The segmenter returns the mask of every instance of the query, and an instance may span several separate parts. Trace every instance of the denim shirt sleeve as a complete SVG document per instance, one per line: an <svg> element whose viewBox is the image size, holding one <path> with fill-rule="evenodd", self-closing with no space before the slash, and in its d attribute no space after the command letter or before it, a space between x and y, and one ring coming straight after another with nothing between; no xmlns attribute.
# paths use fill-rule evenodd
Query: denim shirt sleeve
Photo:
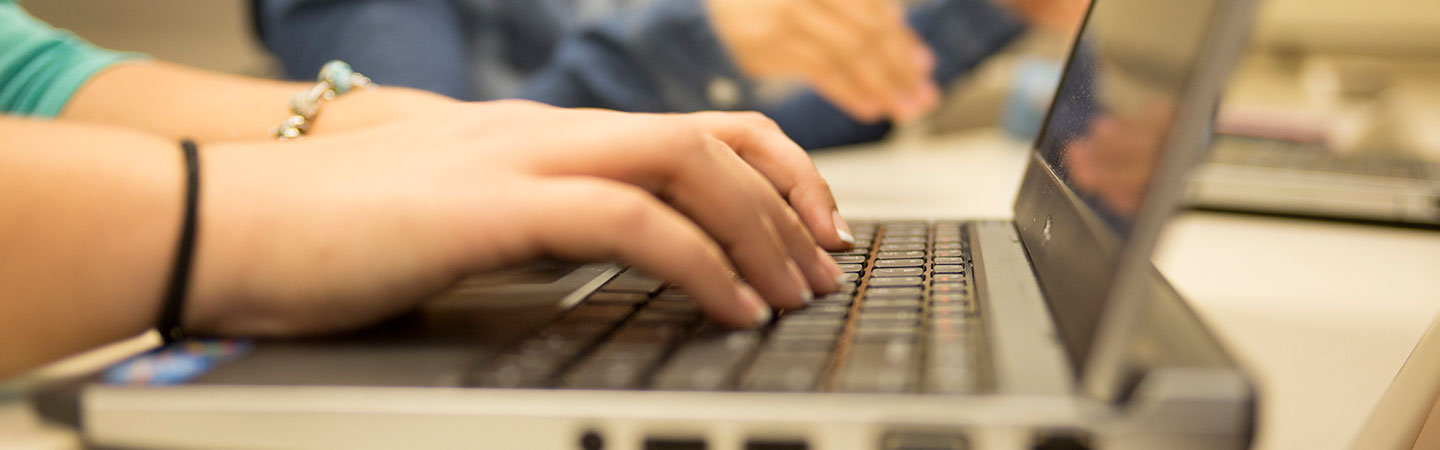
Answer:
<svg viewBox="0 0 1440 450"><path fill-rule="evenodd" d="M280 60L289 79L313 80L323 64L334 59L344 60L377 83L423 89L464 100L474 98L471 69L467 59L464 18L448 0L419 0L397 1L375 0L256 0L256 25L263 44Z"/></svg>
<svg viewBox="0 0 1440 450"><path fill-rule="evenodd" d="M519 97L559 106L574 107L596 107L635 112L656 112L754 108L752 85L742 76L715 34L701 0L662 0L635 10L623 10L568 36L559 46L549 65L529 80ZM728 95L712 95L717 83L726 88Z"/></svg>
<svg viewBox="0 0 1440 450"><path fill-rule="evenodd" d="M1024 24L1009 12L987 0L934 0L910 8L907 14L910 25L931 48L936 56L936 67L932 77L938 85L945 86L967 74L981 62L1024 32ZM874 141L884 137L893 126L888 122L867 124L856 121L812 91L804 91L779 104L760 109L776 121L787 134L806 150Z"/></svg>

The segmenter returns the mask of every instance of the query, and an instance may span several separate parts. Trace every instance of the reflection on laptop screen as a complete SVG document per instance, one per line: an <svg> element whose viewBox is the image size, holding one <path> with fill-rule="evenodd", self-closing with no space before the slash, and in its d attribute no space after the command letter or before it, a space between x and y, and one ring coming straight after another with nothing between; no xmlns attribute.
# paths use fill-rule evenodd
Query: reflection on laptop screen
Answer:
<svg viewBox="0 0 1440 450"><path fill-rule="evenodd" d="M1204 41L1206 20L1215 5L1208 1L1098 0L1057 92L1054 106L1037 147L1055 174L1106 224L1121 237L1126 237L1149 187L1181 93Z"/></svg>
<svg viewBox="0 0 1440 450"><path fill-rule="evenodd" d="M1100 239L1092 248L1100 253L1069 261L1088 263L1083 276L1059 284L1047 283L1047 290L1059 286L1066 297L1051 299L1051 306L1072 357L1077 364L1086 359L1125 249L1140 211L1151 189L1160 156L1169 139L1180 100L1196 70L1218 2L1214 0L1096 0L1075 46L1036 148L1045 164L1080 202L1076 207L1092 233L1082 234Z"/></svg>

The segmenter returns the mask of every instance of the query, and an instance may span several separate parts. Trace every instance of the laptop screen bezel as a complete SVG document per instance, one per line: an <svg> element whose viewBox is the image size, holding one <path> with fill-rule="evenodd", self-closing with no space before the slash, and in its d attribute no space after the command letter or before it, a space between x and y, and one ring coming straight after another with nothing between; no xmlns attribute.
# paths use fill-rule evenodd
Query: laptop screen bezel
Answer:
<svg viewBox="0 0 1440 450"><path fill-rule="evenodd" d="M1088 342L1076 342L1058 314L1054 314L1072 364L1086 392L1113 401L1137 370L1144 370L1126 358L1128 340L1144 305L1141 296L1151 271L1150 257L1160 230L1177 207L1190 172L1208 149L1211 124L1221 93L1249 32L1256 0L1215 0L1215 7L1206 24L1202 47L1179 95L1173 125L1164 141L1151 186L1135 218L1129 237L1124 240L1092 211L1050 168L1038 152L1055 108L1054 100L1033 148L1013 210L1015 222L1052 310L1056 313L1056 302L1087 296L1103 299ZM1064 74L1076 63L1076 52L1091 21L1098 0L1093 0L1070 51ZM1110 264L1086 264L1098 256Z"/></svg>

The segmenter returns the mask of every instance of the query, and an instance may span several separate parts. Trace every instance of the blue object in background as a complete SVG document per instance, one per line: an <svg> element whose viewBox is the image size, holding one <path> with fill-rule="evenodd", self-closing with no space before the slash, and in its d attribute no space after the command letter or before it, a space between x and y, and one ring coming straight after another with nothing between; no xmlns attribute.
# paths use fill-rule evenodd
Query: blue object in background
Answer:
<svg viewBox="0 0 1440 450"><path fill-rule="evenodd" d="M1013 137L1031 142L1039 132L1051 103L1061 76L1062 67L1059 61L1035 57L1023 57L1017 63L1013 81L1006 99L1001 119L1003 128Z"/></svg>

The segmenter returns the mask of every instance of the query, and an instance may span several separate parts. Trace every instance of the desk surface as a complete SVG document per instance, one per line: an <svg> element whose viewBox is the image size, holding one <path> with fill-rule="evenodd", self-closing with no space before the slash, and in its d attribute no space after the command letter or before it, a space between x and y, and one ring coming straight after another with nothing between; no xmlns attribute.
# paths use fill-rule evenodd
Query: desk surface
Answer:
<svg viewBox="0 0 1440 450"><path fill-rule="evenodd" d="M1259 449L1345 449L1439 307L1435 299L1440 285L1440 232L1210 213L1184 213L1166 229L1155 262L1255 375L1262 388ZM983 132L939 140L906 141L819 153L815 161L832 184L843 211L848 217L1009 218L1010 208L1027 154L1026 144L1007 139L996 132ZM75 446L74 437L60 430L39 427L13 396L0 395L0 442L24 448L67 448ZM133 344L110 350L110 356L138 348Z"/></svg>

